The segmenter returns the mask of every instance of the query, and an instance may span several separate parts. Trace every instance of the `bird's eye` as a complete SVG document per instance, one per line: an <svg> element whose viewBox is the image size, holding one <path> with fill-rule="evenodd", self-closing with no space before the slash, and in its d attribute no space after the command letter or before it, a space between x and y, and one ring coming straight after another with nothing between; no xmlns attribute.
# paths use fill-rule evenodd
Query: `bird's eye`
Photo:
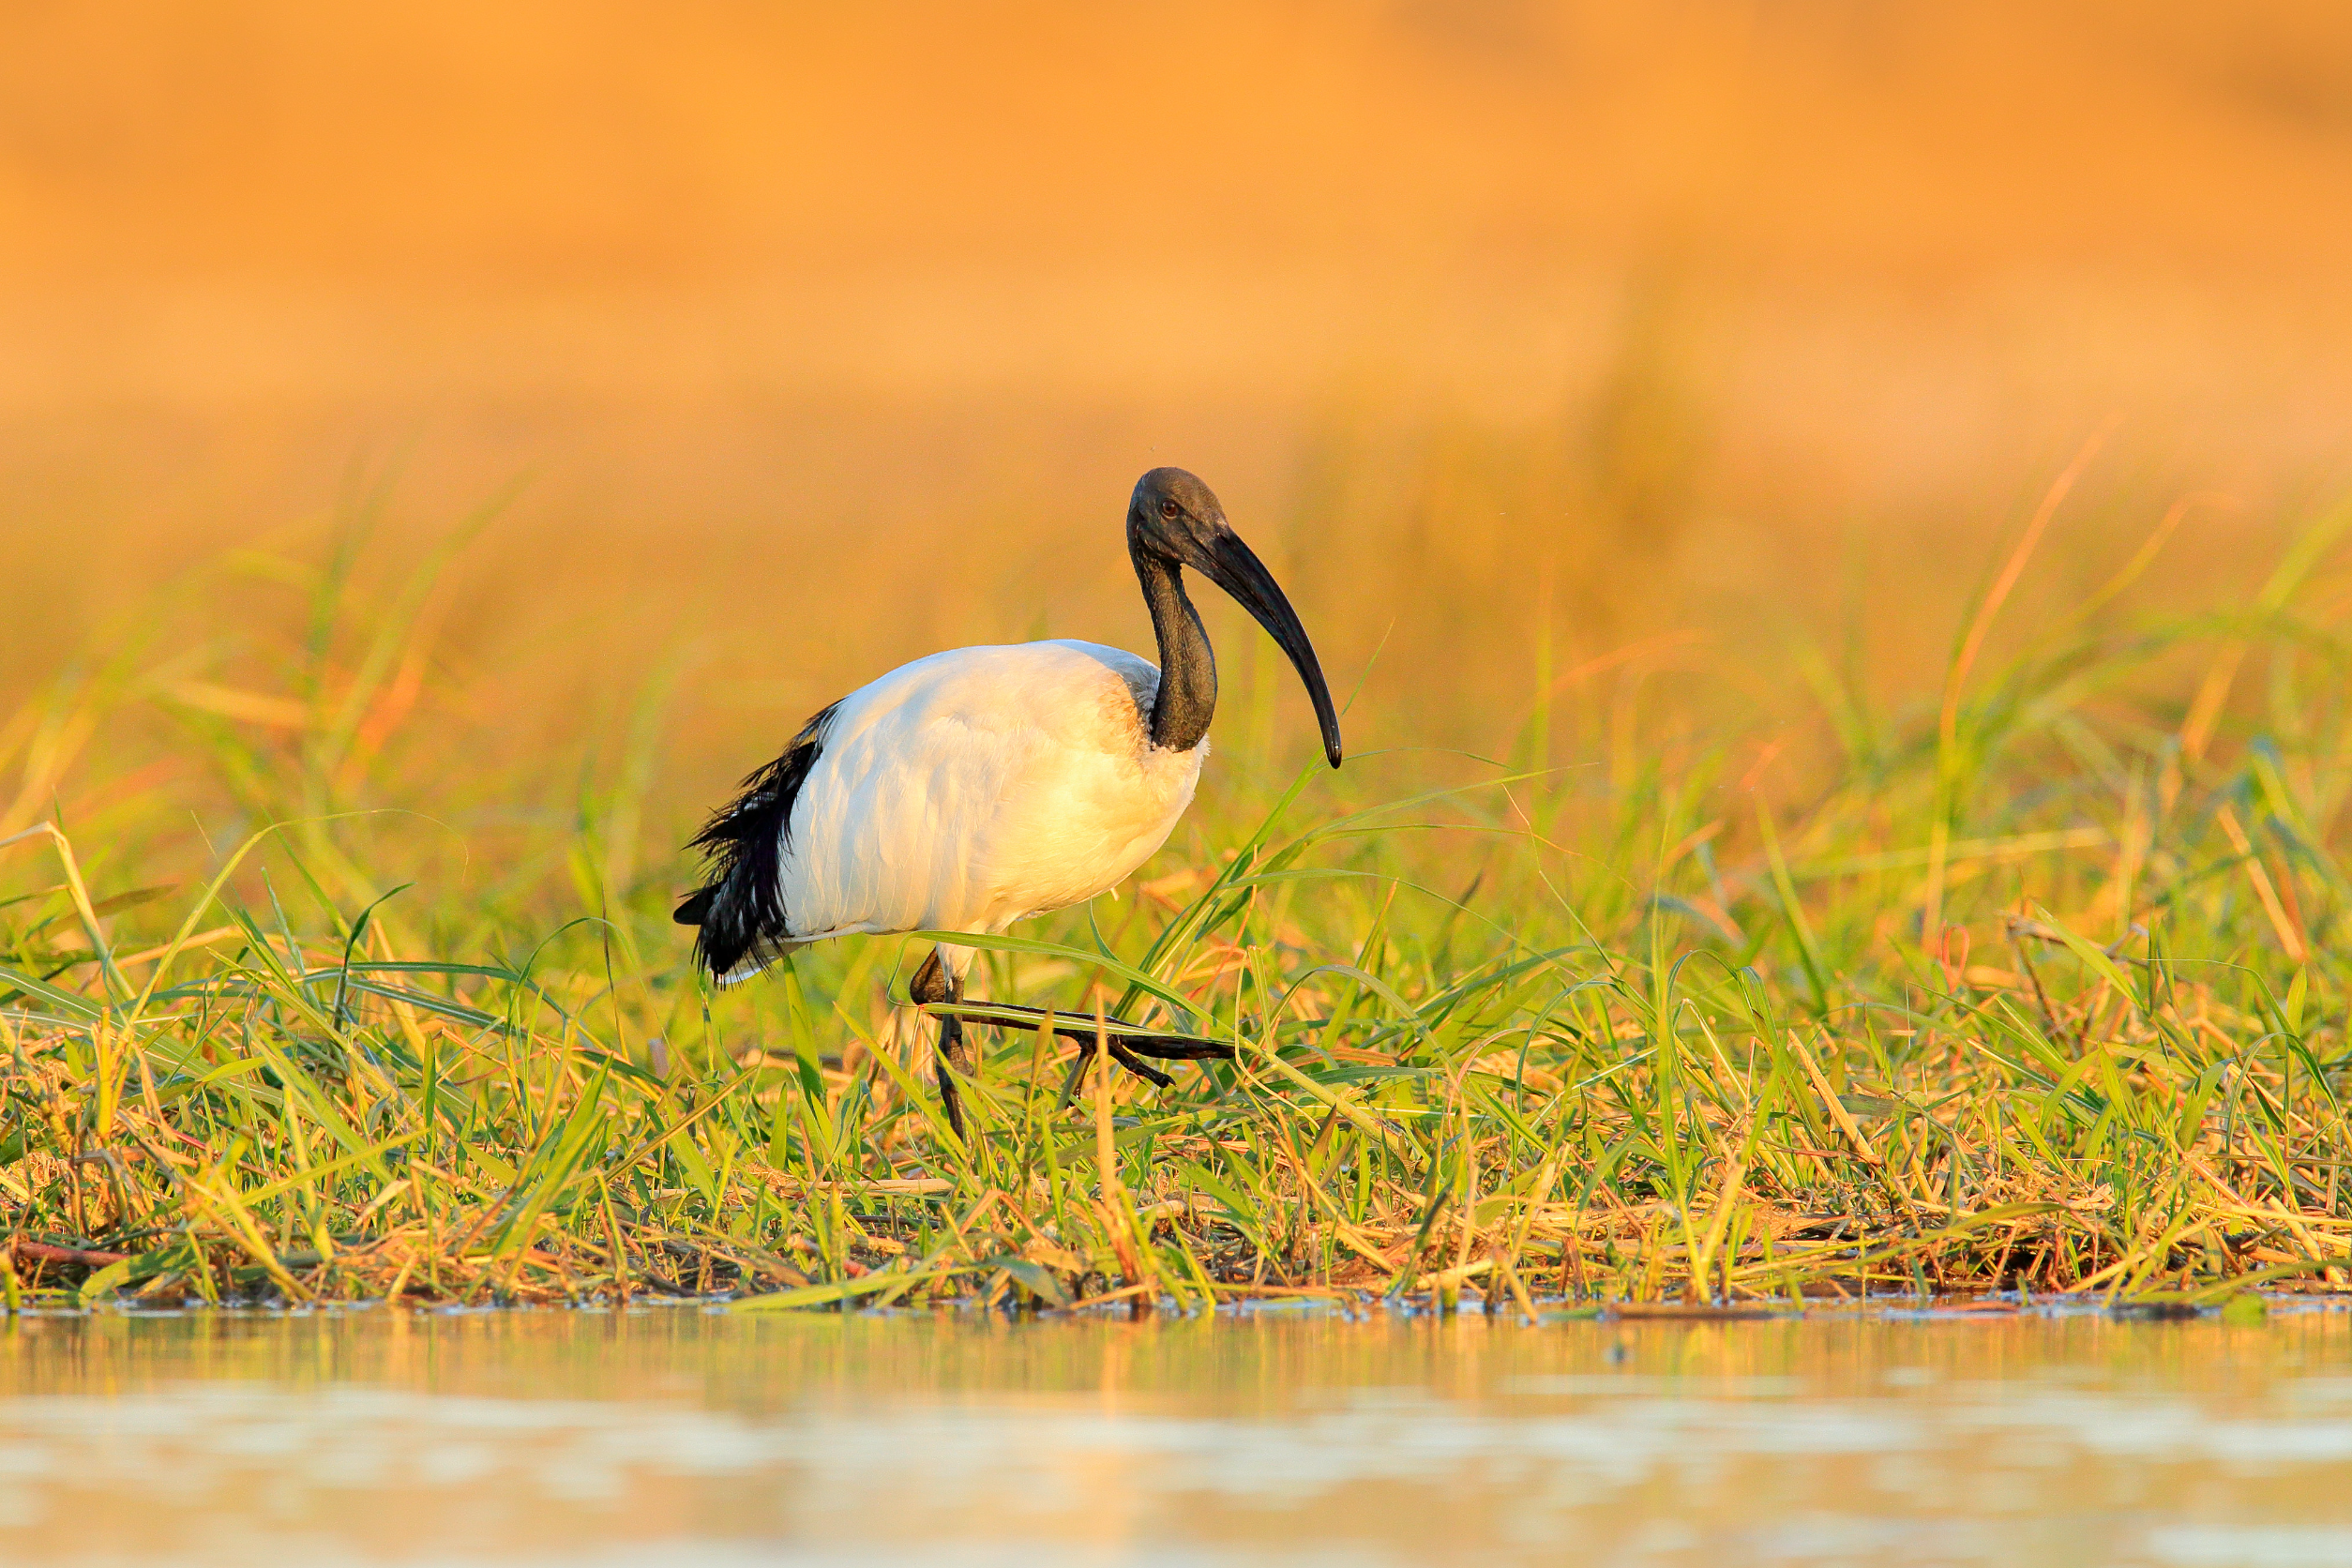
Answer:
<svg viewBox="0 0 2352 1568"><path fill-rule="evenodd" d="M1173 520L1179 515L1180 505L1172 499L1164 499L1159 505L1160 515L1167 520Z"/></svg>

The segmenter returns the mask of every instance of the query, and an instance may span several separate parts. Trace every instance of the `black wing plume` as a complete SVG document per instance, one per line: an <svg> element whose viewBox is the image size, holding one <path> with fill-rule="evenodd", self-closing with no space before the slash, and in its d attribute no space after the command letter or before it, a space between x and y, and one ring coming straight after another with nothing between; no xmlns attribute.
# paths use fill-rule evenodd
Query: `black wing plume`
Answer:
<svg viewBox="0 0 2352 1568"><path fill-rule="evenodd" d="M779 758L743 779L743 793L714 815L688 846L706 854L708 881L678 906L672 918L679 924L699 927L696 958L715 977L728 975L751 957L773 958L792 939L780 890L780 860L794 802L822 746L822 731L835 711L835 703L810 718Z"/></svg>

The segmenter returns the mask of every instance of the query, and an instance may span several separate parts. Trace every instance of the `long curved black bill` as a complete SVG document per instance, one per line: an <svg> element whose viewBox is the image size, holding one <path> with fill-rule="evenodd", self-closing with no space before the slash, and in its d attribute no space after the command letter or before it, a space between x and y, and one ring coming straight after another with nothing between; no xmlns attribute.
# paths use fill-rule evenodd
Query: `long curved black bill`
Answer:
<svg viewBox="0 0 2352 1568"><path fill-rule="evenodd" d="M1337 769L1344 756L1336 713L1315 651L1289 601L1263 564L1239 536L1228 530L1206 551L1203 558L1192 564L1251 613L1289 658L1303 681L1317 716L1324 752L1331 766Z"/></svg>

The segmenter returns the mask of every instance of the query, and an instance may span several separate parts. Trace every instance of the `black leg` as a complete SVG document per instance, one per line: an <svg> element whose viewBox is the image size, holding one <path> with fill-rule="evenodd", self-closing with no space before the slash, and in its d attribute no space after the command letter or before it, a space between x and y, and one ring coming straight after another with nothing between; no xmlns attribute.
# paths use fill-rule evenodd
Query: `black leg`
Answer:
<svg viewBox="0 0 2352 1568"><path fill-rule="evenodd" d="M950 1126L959 1139L966 1136L954 1074L962 1043L962 1032L959 1020L949 1018L943 1020L938 1048L935 1072L943 1109Z"/></svg>
<svg viewBox="0 0 2352 1568"><path fill-rule="evenodd" d="M951 1014L941 1016L935 1064L935 1076L946 1121L959 1140L966 1135L954 1073L966 1065L962 1062L964 1035L961 1019ZM919 1004L957 1003L961 1000L961 986L950 973L935 948L910 983L910 999Z"/></svg>
<svg viewBox="0 0 2352 1568"><path fill-rule="evenodd" d="M1061 1097L1066 1106L1097 1044L1097 1025L1089 1018L1030 1006L994 1002L964 1004L962 984L951 975L936 948L919 968L910 983L910 1000L920 1006L941 1007L936 1077L945 1119L960 1139L965 1132L955 1073L972 1071L966 1057L964 1024L968 1021L1006 1029L1032 1029L1050 1017L1053 1033L1081 1045ZM1143 1061L1234 1060L1232 1045L1195 1036L1153 1031L1119 1019L1106 1019L1099 1030L1113 1063L1164 1089L1174 1087L1174 1078Z"/></svg>
<svg viewBox="0 0 2352 1568"><path fill-rule="evenodd" d="M1108 1047L1112 1059L1128 1071L1144 1078L1162 1088L1172 1088L1175 1080L1167 1074L1144 1063L1125 1046L1111 1041Z"/></svg>
<svg viewBox="0 0 2352 1568"><path fill-rule="evenodd" d="M1172 1088L1175 1080L1168 1075L1139 1060L1123 1045L1107 1041L1111 1059L1124 1069L1147 1079L1162 1089ZM1059 1103L1064 1107L1068 1105L1089 1063L1094 1060L1093 1041L1090 1037L1087 1046L1074 1060Z"/></svg>
<svg viewBox="0 0 2352 1568"><path fill-rule="evenodd" d="M1116 1057L1123 1050L1135 1056L1168 1060L1233 1060L1236 1052L1230 1044L1194 1036L1153 1031L1116 1018L1107 1019L1103 1031ZM1049 1016L1046 1008L988 1002L970 1004L964 1015L970 1021L1011 1029L1031 1028ZM1096 1040L1096 1027L1091 1019L1073 1014L1052 1013L1054 1033L1091 1048Z"/></svg>
<svg viewBox="0 0 2352 1568"><path fill-rule="evenodd" d="M1092 1059L1091 1053L1082 1050L1072 1062L1058 1101L1058 1108L1066 1108L1070 1104Z"/></svg>

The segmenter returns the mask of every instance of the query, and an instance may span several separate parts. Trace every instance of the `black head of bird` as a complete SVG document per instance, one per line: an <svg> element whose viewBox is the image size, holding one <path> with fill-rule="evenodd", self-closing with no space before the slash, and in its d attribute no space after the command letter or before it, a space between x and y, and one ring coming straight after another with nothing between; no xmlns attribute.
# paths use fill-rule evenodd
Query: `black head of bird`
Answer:
<svg viewBox="0 0 2352 1568"><path fill-rule="evenodd" d="M1322 746L1330 766L1338 767L1344 758L1337 716L1318 656L1287 596L1257 555L1230 526L1215 495L1203 481L1182 468L1158 467L1143 475L1134 490L1127 518L1128 546L1162 642L1161 716L1178 720L1153 735L1156 743L1185 750L1205 732L1216 696L1214 656L1196 612L1183 591L1177 568L1188 567L1201 574L1245 608L1289 657L1304 684L1316 714Z"/></svg>

